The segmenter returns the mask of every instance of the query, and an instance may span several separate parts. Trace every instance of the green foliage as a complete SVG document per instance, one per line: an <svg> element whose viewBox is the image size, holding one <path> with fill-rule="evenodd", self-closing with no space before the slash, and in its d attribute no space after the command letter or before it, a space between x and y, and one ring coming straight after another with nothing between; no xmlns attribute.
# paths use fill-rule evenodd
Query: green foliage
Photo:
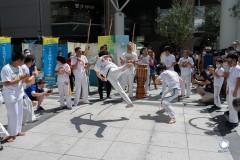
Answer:
<svg viewBox="0 0 240 160"><path fill-rule="evenodd" d="M206 7L205 16L205 22L203 27L204 27L205 32L203 36L203 41L204 45L209 46L210 46L217 41L217 37L219 36L220 32L220 16L221 12L220 7Z"/></svg>
<svg viewBox="0 0 240 160"><path fill-rule="evenodd" d="M235 17L239 19L240 19L240 0L238 0L238 3L236 4L231 8L230 7L231 15L231 16Z"/></svg>
<svg viewBox="0 0 240 160"><path fill-rule="evenodd" d="M173 44L177 49L182 49L188 40L192 37L194 32L193 15L193 6L185 5L181 5L181 4L179 0L174 0L172 6L173 7L169 9L168 15L165 17L157 17L156 22L156 32L167 40L169 44Z"/></svg>

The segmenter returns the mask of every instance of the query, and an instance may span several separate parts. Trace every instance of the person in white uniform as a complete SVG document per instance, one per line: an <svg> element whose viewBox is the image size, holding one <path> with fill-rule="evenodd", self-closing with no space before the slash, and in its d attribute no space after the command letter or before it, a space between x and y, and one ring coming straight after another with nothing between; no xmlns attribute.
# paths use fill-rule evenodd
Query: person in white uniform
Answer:
<svg viewBox="0 0 240 160"><path fill-rule="evenodd" d="M127 104L126 108L133 107L133 104L129 97L127 95L122 88L119 82L119 78L123 73L124 72L128 70L132 70L133 68L133 64L131 63L127 63L126 65L119 67L111 61L112 57L108 52L109 51L102 51L101 55L104 55L101 57L99 57L95 65L94 69L96 72L97 77L98 77L103 81L104 81L108 80L124 100Z"/></svg>
<svg viewBox="0 0 240 160"><path fill-rule="evenodd" d="M222 66L223 64L223 60L219 58L217 59L216 60L216 69L211 69L210 71L214 76L214 104L213 108L216 109L221 109L220 93L224 80L224 70Z"/></svg>
<svg viewBox="0 0 240 160"><path fill-rule="evenodd" d="M160 112L164 112L166 111L168 115L169 115L171 119L170 118L169 124L172 124L176 122L176 114L171 105L171 101L178 97L180 90L180 83L182 83L182 79L181 78L178 74L177 72L171 70L167 70L167 68L164 63L160 63L158 66L158 70L160 71L160 74L155 81L157 83L161 82L159 81L164 81L166 84L168 88L168 89L163 92L161 102L163 109L164 110L160 110Z"/></svg>
<svg viewBox="0 0 240 160"><path fill-rule="evenodd" d="M191 76L192 68L194 67L194 63L192 58L190 57L189 56L189 50L184 50L183 55L182 59L181 57L178 63L180 67L181 73L181 77L183 81L183 84L181 86L181 96L185 96L185 90L186 92L186 98L189 98L191 94Z"/></svg>
<svg viewBox="0 0 240 160"><path fill-rule="evenodd" d="M15 141L13 139L9 134L3 125L0 123L0 150L4 148L1 148L1 142L6 141L11 142ZM3 99L1 91L0 94L0 107L2 107Z"/></svg>
<svg viewBox="0 0 240 160"><path fill-rule="evenodd" d="M133 70L128 70L122 74L122 88L126 88L125 87L127 84L129 88L129 97L133 97L133 87L135 72L135 67L133 67ZM128 63L135 63L138 59L137 54L133 52L133 45L131 41L127 46L127 52L123 53L121 57L120 56L121 65L124 65Z"/></svg>
<svg viewBox="0 0 240 160"><path fill-rule="evenodd" d="M64 101L66 96L66 98L67 108L71 110L72 109L71 92L70 86L69 75L71 75L71 70L70 66L66 63L66 61L65 57L61 56L57 56L57 64L55 70L55 75L57 75L57 82L60 98L60 107L62 110L65 106L65 102Z"/></svg>
<svg viewBox="0 0 240 160"><path fill-rule="evenodd" d="M237 54L229 54L227 57L228 63L232 65L231 66L229 76L227 82L228 84L227 93L229 96L228 104L229 114L229 119L226 123L226 126L230 127L234 127L238 126L239 121L238 117L238 113L234 108L232 104L233 100L240 97L240 67L238 64L237 66L238 56Z"/></svg>
<svg viewBox="0 0 240 160"><path fill-rule="evenodd" d="M23 104L23 125L27 122L33 122L37 120L34 111L33 104L31 100L24 91ZM29 69L34 63L35 59L33 55L29 55L25 57L24 64L21 66L23 71L23 74L29 74L30 76L30 69ZM35 79L38 74L38 71L33 71L31 76L28 77L23 85L23 88L26 89L26 87L30 86L31 85L35 82Z"/></svg>
<svg viewBox="0 0 240 160"><path fill-rule="evenodd" d="M23 74L23 72L21 66L23 65L24 61L24 56L20 53L16 53L12 55L12 62L4 66L1 71L1 76L3 87L3 92L2 90L4 101L5 101L5 105L7 109L8 123L8 128L7 128L10 135L11 136L23 136L26 134L20 130L22 130L23 109L23 98L24 94L23 85L24 81L30 76L27 74Z"/></svg>
<svg viewBox="0 0 240 160"><path fill-rule="evenodd" d="M153 61L150 55L148 55L148 51L146 47L144 47L141 49L141 53L142 53L139 57L138 64L144 64L148 66L147 75L147 80L146 80L144 85L146 93L146 96L149 96L149 90L150 86L149 88L150 74L150 66L148 65L153 65Z"/></svg>
<svg viewBox="0 0 240 160"><path fill-rule="evenodd" d="M170 48L169 46L165 46L164 51L164 53L161 57L161 58L160 62L164 64L165 65L167 70L175 71L174 70L174 66L176 63L176 59L174 55L172 54L170 54L171 49ZM164 81L163 80L162 87L162 92L160 93L163 93L166 89L166 85Z"/></svg>
<svg viewBox="0 0 240 160"><path fill-rule="evenodd" d="M80 47L76 47L75 50L76 56L72 57L71 61L71 65L75 78L75 94L74 105L77 106L80 100L80 96L81 90L82 89L83 98L83 102L86 103L90 103L88 100L88 85L86 71L85 69L89 68L89 64L87 59L86 56L82 55L82 51Z"/></svg>

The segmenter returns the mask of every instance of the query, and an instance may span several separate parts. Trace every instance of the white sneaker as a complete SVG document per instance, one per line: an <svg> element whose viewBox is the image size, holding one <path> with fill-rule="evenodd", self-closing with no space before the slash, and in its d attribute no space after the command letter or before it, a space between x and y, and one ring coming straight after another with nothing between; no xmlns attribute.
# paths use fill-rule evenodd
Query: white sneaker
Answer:
<svg viewBox="0 0 240 160"><path fill-rule="evenodd" d="M84 101L83 103L88 104L92 103L89 101Z"/></svg>
<svg viewBox="0 0 240 160"><path fill-rule="evenodd" d="M126 108L130 108L135 106L132 104L127 104Z"/></svg>

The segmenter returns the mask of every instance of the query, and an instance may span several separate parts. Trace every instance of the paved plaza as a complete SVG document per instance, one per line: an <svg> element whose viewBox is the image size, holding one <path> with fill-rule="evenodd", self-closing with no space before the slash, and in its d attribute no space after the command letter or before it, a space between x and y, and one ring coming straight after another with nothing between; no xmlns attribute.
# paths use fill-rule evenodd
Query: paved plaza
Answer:
<svg viewBox="0 0 240 160"><path fill-rule="evenodd" d="M211 106L205 106L198 103L199 96L193 92L191 98L184 98L175 101L173 105L177 115L177 122L171 125L167 124L170 118L164 113L156 113L159 109L159 94L161 89L150 91L150 97L140 100L132 99L134 104L134 108L125 108L126 103L122 101L118 94L113 90L111 94L113 99L106 99L100 102L96 87L90 87L90 100L93 104L81 104L71 110L58 110L59 104L57 89L54 89L54 94L44 100L43 105L46 111L36 114L39 120L36 122L27 124L24 128L26 135L25 137L17 137L14 143L3 143L4 150L0 152L0 160L240 160L240 153L239 149L240 141L240 127L230 130L225 127L224 123L226 120L222 113L228 109L225 101L222 109L217 111L211 110ZM0 122L7 125L7 117L5 106L0 107ZM226 139L230 142L230 146L228 150L222 150L218 144L222 139Z"/></svg>

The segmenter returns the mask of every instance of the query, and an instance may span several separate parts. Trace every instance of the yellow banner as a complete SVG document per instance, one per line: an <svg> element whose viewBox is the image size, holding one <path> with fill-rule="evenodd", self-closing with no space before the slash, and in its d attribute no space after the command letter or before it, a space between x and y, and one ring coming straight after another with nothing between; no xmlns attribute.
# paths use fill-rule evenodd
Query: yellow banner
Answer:
<svg viewBox="0 0 240 160"><path fill-rule="evenodd" d="M59 40L59 38L47 37L43 37L43 45L56 44L58 44Z"/></svg>
<svg viewBox="0 0 240 160"><path fill-rule="evenodd" d="M0 37L0 43L11 43L11 37Z"/></svg>

